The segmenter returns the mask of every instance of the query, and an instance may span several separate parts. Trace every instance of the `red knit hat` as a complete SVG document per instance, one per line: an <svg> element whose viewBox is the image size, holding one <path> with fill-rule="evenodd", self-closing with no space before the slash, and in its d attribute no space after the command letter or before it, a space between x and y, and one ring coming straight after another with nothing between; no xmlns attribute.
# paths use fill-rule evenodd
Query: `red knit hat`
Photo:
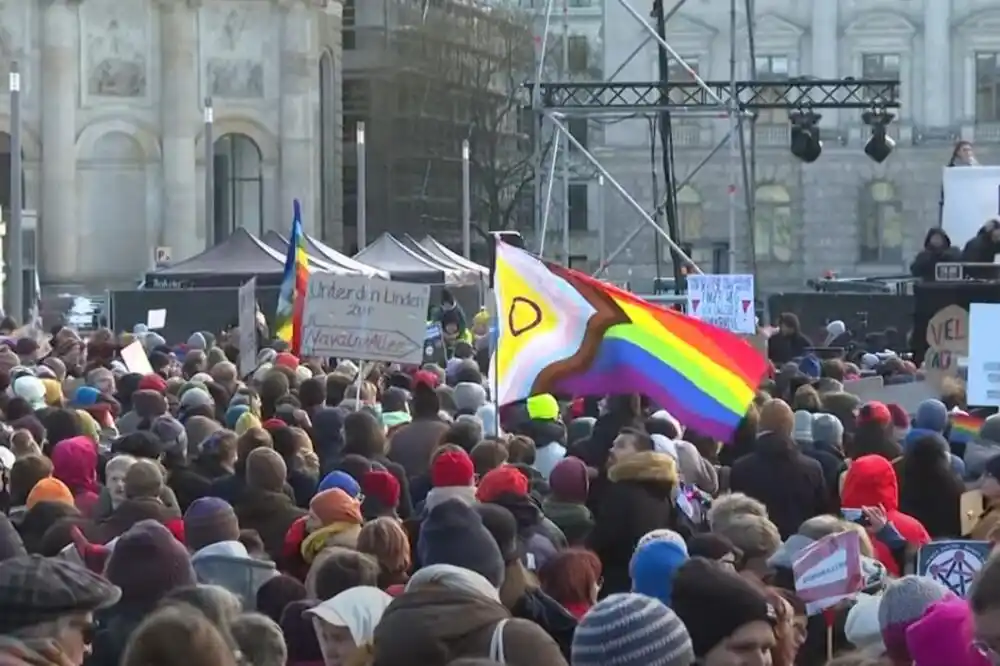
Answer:
<svg viewBox="0 0 1000 666"><path fill-rule="evenodd" d="M910 427L911 423L910 418L907 412L903 407L896 403L889 403L887 408L891 416L892 423L895 428L906 429Z"/></svg>
<svg viewBox="0 0 1000 666"><path fill-rule="evenodd" d="M162 394L166 392L167 388L167 383L160 375L151 373L143 376L139 381L137 390L151 390Z"/></svg>
<svg viewBox="0 0 1000 666"><path fill-rule="evenodd" d="M383 470L373 470L365 473L362 478L361 485L363 492L367 498L374 498L389 510L398 507L401 490L399 482L390 472Z"/></svg>
<svg viewBox="0 0 1000 666"><path fill-rule="evenodd" d="M482 502L490 502L505 494L512 494L520 496L527 496L529 489L529 483L527 477L515 467L510 465L503 465L490 471L480 480L477 491L477 499Z"/></svg>
<svg viewBox="0 0 1000 666"><path fill-rule="evenodd" d="M473 485L475 474L473 462L468 454L463 451L447 451L437 456L431 467L431 478L433 487L467 487Z"/></svg>
<svg viewBox="0 0 1000 666"><path fill-rule="evenodd" d="M430 387L431 388L436 388L439 383L439 378L437 374L428 370L420 370L413 374L413 380L414 384L422 384Z"/></svg>
<svg viewBox="0 0 1000 666"><path fill-rule="evenodd" d="M274 365L286 367L295 370L299 365L299 358L288 352L282 352L277 354L274 361Z"/></svg>
<svg viewBox="0 0 1000 666"><path fill-rule="evenodd" d="M875 422L887 426L893 423L893 417L891 411L884 403L876 401L871 401L863 405L860 410L857 419L859 423L866 422Z"/></svg>
<svg viewBox="0 0 1000 666"><path fill-rule="evenodd" d="M273 417L268 419L261 424L261 427L268 431L274 430L282 428L287 427L287 423L284 421L276 417Z"/></svg>

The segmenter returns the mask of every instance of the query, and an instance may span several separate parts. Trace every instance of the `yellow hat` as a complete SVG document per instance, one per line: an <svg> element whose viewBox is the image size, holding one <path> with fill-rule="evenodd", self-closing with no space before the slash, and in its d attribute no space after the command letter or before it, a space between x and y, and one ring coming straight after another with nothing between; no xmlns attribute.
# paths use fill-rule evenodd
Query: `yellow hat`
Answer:
<svg viewBox="0 0 1000 666"><path fill-rule="evenodd" d="M43 378L41 380L45 390L45 404L51 407L56 407L62 405L63 396L61 383L55 379Z"/></svg>
<svg viewBox="0 0 1000 666"><path fill-rule="evenodd" d="M262 422L252 413L248 411L242 414L237 420L233 431L239 436L240 436L250 429L256 427L260 427Z"/></svg>
<svg viewBox="0 0 1000 666"><path fill-rule="evenodd" d="M551 421L558 420L560 413L560 409L557 400L550 394L541 394L527 398L526 405L529 418L533 420Z"/></svg>

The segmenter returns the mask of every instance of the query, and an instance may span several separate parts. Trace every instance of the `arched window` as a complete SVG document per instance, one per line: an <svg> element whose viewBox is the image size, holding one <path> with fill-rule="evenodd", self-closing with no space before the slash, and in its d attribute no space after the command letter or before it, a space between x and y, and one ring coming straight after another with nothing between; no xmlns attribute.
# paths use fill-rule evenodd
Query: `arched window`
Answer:
<svg viewBox="0 0 1000 666"><path fill-rule="evenodd" d="M242 227L258 236L263 234L263 180L261 151L255 141L244 134L225 134L217 139L214 146L215 164L215 204L214 239L217 244L223 241L237 228Z"/></svg>
<svg viewBox="0 0 1000 666"><path fill-rule="evenodd" d="M757 186L755 193L756 216L754 234L756 256L760 261L791 262L793 253L792 214L791 198L786 188L776 184L762 184Z"/></svg>
<svg viewBox="0 0 1000 666"><path fill-rule="evenodd" d="M865 186L861 195L859 217L861 226L859 256L860 262L873 263L901 263L903 258L903 225L900 202L894 184L883 181L874 181Z"/></svg>
<svg viewBox="0 0 1000 666"><path fill-rule="evenodd" d="M697 244L704 239L704 225L702 200L699 193L692 186L686 185L676 192L676 198L680 239L683 243Z"/></svg>
<svg viewBox="0 0 1000 666"><path fill-rule="evenodd" d="M320 119L320 153L321 165L320 182L321 188L320 192L321 204L320 237L324 240L328 240L328 229L334 215L336 178L334 157L336 153L337 132L335 126L335 96L336 85L333 55L325 50L319 61Z"/></svg>

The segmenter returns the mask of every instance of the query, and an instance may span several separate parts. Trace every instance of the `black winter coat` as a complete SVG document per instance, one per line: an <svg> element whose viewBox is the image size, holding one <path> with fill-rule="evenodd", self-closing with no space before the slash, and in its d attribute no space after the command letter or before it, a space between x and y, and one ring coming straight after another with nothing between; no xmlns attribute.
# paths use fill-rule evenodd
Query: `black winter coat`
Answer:
<svg viewBox="0 0 1000 666"><path fill-rule="evenodd" d="M264 545L265 550L273 562L280 562L286 534L293 523L299 518L307 514L307 511L297 507L291 498L283 493L272 492L246 487L240 500L234 507L240 528L256 530Z"/></svg>
<svg viewBox="0 0 1000 666"><path fill-rule="evenodd" d="M832 509L823 469L820 463L799 451L793 440L772 433L764 433L757 440L756 451L737 460L732 467L730 475L730 491L741 492L762 502L766 507L770 518L778 528L783 540L795 534L802 523L810 518L826 513Z"/></svg>
<svg viewBox="0 0 1000 666"><path fill-rule="evenodd" d="M595 513L595 526L587 540L587 546L599 556L603 567L604 583L601 592L602 596L629 591L631 587L629 566L632 555L641 537L653 530L676 527L672 495L678 481L676 465L667 454L641 452L629 455L608 470L608 482Z"/></svg>
<svg viewBox="0 0 1000 666"><path fill-rule="evenodd" d="M789 335L778 333L769 337L767 345L768 357L777 367L787 363L798 357L804 356L807 348L813 347L811 341L801 333L797 332Z"/></svg>
<svg viewBox="0 0 1000 666"><path fill-rule="evenodd" d="M961 255L961 261L968 262L993 263L995 255L1000 251L1000 245L993 242L990 236L990 232L986 230L981 230L978 234L966 243Z"/></svg>

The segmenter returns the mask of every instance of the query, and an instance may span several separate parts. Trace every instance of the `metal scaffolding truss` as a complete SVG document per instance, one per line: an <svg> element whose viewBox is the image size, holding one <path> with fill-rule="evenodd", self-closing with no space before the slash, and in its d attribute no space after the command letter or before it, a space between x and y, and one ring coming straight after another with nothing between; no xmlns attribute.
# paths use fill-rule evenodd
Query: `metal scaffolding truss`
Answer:
<svg viewBox="0 0 1000 666"><path fill-rule="evenodd" d="M729 237L730 271L736 268L737 198L742 196L750 245L749 258L752 266L756 256L753 249L755 161L754 130L757 110L888 109L899 108L899 80L821 79L805 77L786 79L758 79L755 71L754 0L730 0L729 23L729 81L705 81L666 41L665 23L678 13L687 0L676 0L669 10L664 7L665 0L651 0L655 27L627 0L603 0L618 3L643 29L648 35L604 82L544 81L546 46L555 5L560 4L565 32L568 0L546 0L536 79L524 85L539 124L535 136L535 200L541 241L544 246L558 155L568 152L558 144L564 140L600 174L599 186L608 183L640 217L642 221L614 251L607 255L604 243L604 210L600 211L601 239L599 275L649 225L671 250L675 277L680 275L682 263L689 272L702 272L676 241L677 233L676 193L727 144L730 148L728 161ZM647 211L586 147L569 132L567 118L583 116L597 120L601 117L659 116L661 129L664 194L653 212ZM683 117L703 115L729 117L729 131L688 174L679 179L667 157L672 115ZM618 82L614 80L651 41L659 46L661 81ZM737 45L738 16L741 12L746 20L745 35L751 80L737 80L737 60L742 49ZM543 164L547 156L542 147L543 130L548 124L556 135L550 165ZM686 81L666 80L667 58L687 74ZM563 248L569 248L568 219L563 226ZM666 226L657 221L666 216Z"/></svg>
<svg viewBox="0 0 1000 666"><path fill-rule="evenodd" d="M622 113L685 112L695 109L717 114L730 111L732 82L704 81L704 85L691 81L666 82L600 82L572 83L558 82L528 83L524 86L533 97L537 86L543 109L570 114L595 113ZM736 81L736 108L741 111L769 109L844 109L899 108L899 80L820 80L798 79L785 81ZM669 102L663 104L664 91Z"/></svg>

